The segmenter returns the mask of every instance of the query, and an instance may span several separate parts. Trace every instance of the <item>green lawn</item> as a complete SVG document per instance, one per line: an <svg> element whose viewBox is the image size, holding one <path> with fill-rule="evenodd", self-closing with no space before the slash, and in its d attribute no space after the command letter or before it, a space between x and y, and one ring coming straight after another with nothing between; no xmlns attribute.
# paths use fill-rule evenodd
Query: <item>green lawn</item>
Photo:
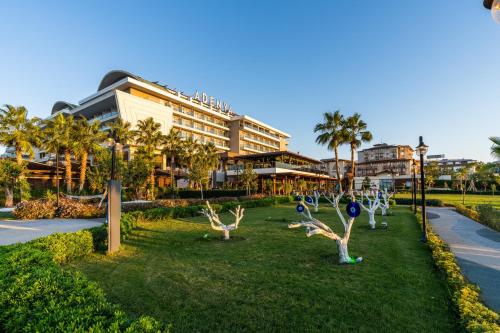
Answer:
<svg viewBox="0 0 500 333"><path fill-rule="evenodd" d="M306 238L304 229L287 229L287 223L297 218L293 205L283 205L274 207L248 209L239 229L233 234L235 239L225 243L218 239L218 234L211 230L208 221L201 217L187 220L160 221L143 223L123 245L118 255L108 256L95 254L85 260L72 263L70 269L79 269L103 288L110 300L121 304L126 312L133 316L148 314L172 324L175 332L454 332L456 319L450 307L445 284L434 268L428 248L418 241L420 234L416 221L407 208L395 208L395 215L389 217L389 230L370 231L365 214L354 225L349 246L351 255L364 256L364 262L354 266L337 265L337 250L334 242L321 236ZM332 209L322 207L317 217L339 230L340 224ZM222 218L228 219L229 215L223 213ZM202 237L209 232L208 240Z"/></svg>
<svg viewBox="0 0 500 333"><path fill-rule="evenodd" d="M465 205L470 205L474 206L480 204L490 204L500 209L500 192L499 195L483 195L465 194ZM426 199L438 199L442 200L444 204L462 204L462 194L426 194ZM399 193L394 197L399 198L411 198L411 193ZM418 198L420 198L420 194L418 194Z"/></svg>

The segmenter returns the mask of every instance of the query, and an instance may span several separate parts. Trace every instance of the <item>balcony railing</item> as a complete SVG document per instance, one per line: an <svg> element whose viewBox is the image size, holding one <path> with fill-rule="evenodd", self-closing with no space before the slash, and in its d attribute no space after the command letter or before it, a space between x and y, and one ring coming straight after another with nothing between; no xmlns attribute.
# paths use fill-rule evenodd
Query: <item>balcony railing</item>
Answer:
<svg viewBox="0 0 500 333"><path fill-rule="evenodd" d="M292 170L312 173L320 175L329 175L325 170L322 170L312 165L295 165L281 162L273 161L274 162L262 163L251 163L253 169L275 168L279 168ZM228 166L228 170L237 171L242 171L245 169L245 165L236 164L238 165L232 165Z"/></svg>

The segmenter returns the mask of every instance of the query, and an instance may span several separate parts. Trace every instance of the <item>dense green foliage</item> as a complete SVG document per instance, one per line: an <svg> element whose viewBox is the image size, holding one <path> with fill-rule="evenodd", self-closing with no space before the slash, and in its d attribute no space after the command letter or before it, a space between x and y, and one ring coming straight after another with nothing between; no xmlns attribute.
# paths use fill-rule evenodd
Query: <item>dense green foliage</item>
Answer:
<svg viewBox="0 0 500 333"><path fill-rule="evenodd" d="M455 257L446 244L433 232L431 227L428 224L428 244L432 251L432 255L435 261L436 266L444 273L449 288L452 294L452 299L460 318L460 323L467 332L500 332L500 327L498 324L499 315L487 308L481 301L479 295L479 288L467 282L466 278L462 274ZM422 226L422 220L419 212L417 218L420 225Z"/></svg>
<svg viewBox="0 0 500 333"><path fill-rule="evenodd" d="M93 246L92 232L81 231L76 233L56 234L26 244L4 247L0 247L0 331L11 332L152 332L168 331L166 326L150 317L142 316L135 320L128 318L120 308L106 300L103 292L96 283L89 281L82 273L64 269L59 265L76 258L85 256L92 252Z"/></svg>
<svg viewBox="0 0 500 333"><path fill-rule="evenodd" d="M112 301L121 304L126 312L134 316L146 314L171 322L175 331L184 332L456 332L455 316L448 306L449 299L443 281L436 275L427 247L418 242L419 230L411 213L405 209L394 208L395 215L387 217L390 229L370 231L365 212L354 225L349 246L352 255L363 255L363 264L352 266L337 265L338 257L335 242L320 236L306 237L304 230L288 229L287 224L298 218L294 203L246 210L241 226L232 235L232 240L223 243L204 216L179 219L143 220L122 244L121 252L112 257L96 254L70 264L100 284ZM338 232L342 227L332 208L325 205L315 215ZM222 221L233 221L232 214L221 213Z"/></svg>
<svg viewBox="0 0 500 333"><path fill-rule="evenodd" d="M36 219L60 217L61 218L90 218L104 216L104 207L99 208L96 204L86 203L65 198L60 198L58 207L55 200L42 199L20 202L22 203L17 204L13 213L16 218L21 219Z"/></svg>
<svg viewBox="0 0 500 333"><path fill-rule="evenodd" d="M455 207L457 212L485 225L490 227L495 230L500 231L500 210L490 205L476 205L475 209L466 207L462 205L456 205Z"/></svg>
<svg viewBox="0 0 500 333"><path fill-rule="evenodd" d="M413 203L411 198L401 198L397 197L399 198L394 198L396 204L401 205L412 205ZM427 199L425 200L426 206L443 206L443 202L441 200L437 199ZM417 205L421 205L422 200L421 199L417 199L416 201Z"/></svg>
<svg viewBox="0 0 500 333"><path fill-rule="evenodd" d="M489 204L495 207L500 208L500 195L487 195L465 194L465 205L471 205L473 206L481 204ZM426 194L426 200L441 200L444 205L454 206L458 204L462 204L462 195L458 194ZM411 193L396 193L396 199L401 199L403 198L411 200ZM419 192L417 197L421 197Z"/></svg>

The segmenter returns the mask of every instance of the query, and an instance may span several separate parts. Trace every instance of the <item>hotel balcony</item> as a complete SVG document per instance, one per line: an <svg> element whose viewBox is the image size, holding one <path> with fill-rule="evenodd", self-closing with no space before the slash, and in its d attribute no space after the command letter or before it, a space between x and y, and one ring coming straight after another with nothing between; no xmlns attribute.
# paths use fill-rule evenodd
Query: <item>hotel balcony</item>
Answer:
<svg viewBox="0 0 500 333"><path fill-rule="evenodd" d="M192 110L187 110L183 108L179 110L179 109L174 108L173 111L175 115L177 115L182 116L195 121L200 121L211 126L214 126L227 131L229 130L229 127L225 126L222 121L216 121L207 117L204 115L196 115L194 111Z"/></svg>
<svg viewBox="0 0 500 333"><path fill-rule="evenodd" d="M327 171L318 168L312 165L307 166L303 165L297 165L274 161L266 163L251 163L254 171L255 172L260 175L281 174L288 174L298 176L314 176L322 178L330 178ZM229 165L227 171L227 176L236 176L242 173L245 169L245 165L241 164L237 164L235 165Z"/></svg>
<svg viewBox="0 0 500 333"><path fill-rule="evenodd" d="M256 134L265 136L275 141L279 141L280 140L280 136L277 134L273 134L269 132L263 131L265 130L260 129L256 126L252 126L247 124L243 124L243 129L246 130L247 130Z"/></svg>
<svg viewBox="0 0 500 333"><path fill-rule="evenodd" d="M243 134L243 139L249 141L259 144L275 149L279 149L280 146L279 143L275 143L273 144L266 142L263 140L259 138L255 138L245 134L244 136Z"/></svg>

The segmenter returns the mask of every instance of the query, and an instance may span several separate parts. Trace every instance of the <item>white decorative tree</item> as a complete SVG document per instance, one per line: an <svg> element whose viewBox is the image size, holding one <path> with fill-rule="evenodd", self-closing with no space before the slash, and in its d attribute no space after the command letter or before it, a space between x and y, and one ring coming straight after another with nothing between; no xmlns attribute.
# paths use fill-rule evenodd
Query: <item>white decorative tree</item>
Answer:
<svg viewBox="0 0 500 333"><path fill-rule="evenodd" d="M314 189L313 193L313 197L309 196L306 196L305 201L305 203L313 207L315 212L318 212L319 208L319 201L320 195L318 191Z"/></svg>
<svg viewBox="0 0 500 333"><path fill-rule="evenodd" d="M380 206L381 208L382 216L386 216L387 214L387 208L388 210L390 206L389 203L389 199L394 195L393 191L392 193L388 193L386 187L383 192L382 190L382 194L383 204L382 202Z"/></svg>
<svg viewBox="0 0 500 333"><path fill-rule="evenodd" d="M235 223L228 225L226 225L221 222L219 217L217 213L213 210L208 201L206 201L207 207L202 209L201 213L206 216L209 220L213 229L219 231L223 231L223 240L230 240L230 234L229 236L230 231L236 230L242 218L243 218L244 208L241 208L239 204L234 212L230 210L230 212L235 218Z"/></svg>
<svg viewBox="0 0 500 333"><path fill-rule="evenodd" d="M336 197L332 194L333 200L332 204L335 208L344 228L344 233L342 237L334 232L332 229L322 222L315 218L313 218L308 208L303 201L297 206L299 213L306 219L302 221L289 224L288 227L291 228L306 227L306 236L310 237L314 235L319 234L336 241L339 253L339 263L344 264L354 264L362 261L362 257L354 258L350 257L348 251L348 243L352 226L355 220L355 217L351 217L346 221L339 208L339 201L342 196L341 194ZM358 216L359 214L359 206L358 208ZM352 200L355 200L354 196Z"/></svg>
<svg viewBox="0 0 500 333"><path fill-rule="evenodd" d="M376 210L378 209L381 202L380 203L380 199L376 194L373 201L372 200L368 194L362 192L360 204L363 209L368 212L369 218L369 224L371 228L371 229L375 229L376 226L375 215ZM363 201L365 196L368 202L368 208L364 206Z"/></svg>

